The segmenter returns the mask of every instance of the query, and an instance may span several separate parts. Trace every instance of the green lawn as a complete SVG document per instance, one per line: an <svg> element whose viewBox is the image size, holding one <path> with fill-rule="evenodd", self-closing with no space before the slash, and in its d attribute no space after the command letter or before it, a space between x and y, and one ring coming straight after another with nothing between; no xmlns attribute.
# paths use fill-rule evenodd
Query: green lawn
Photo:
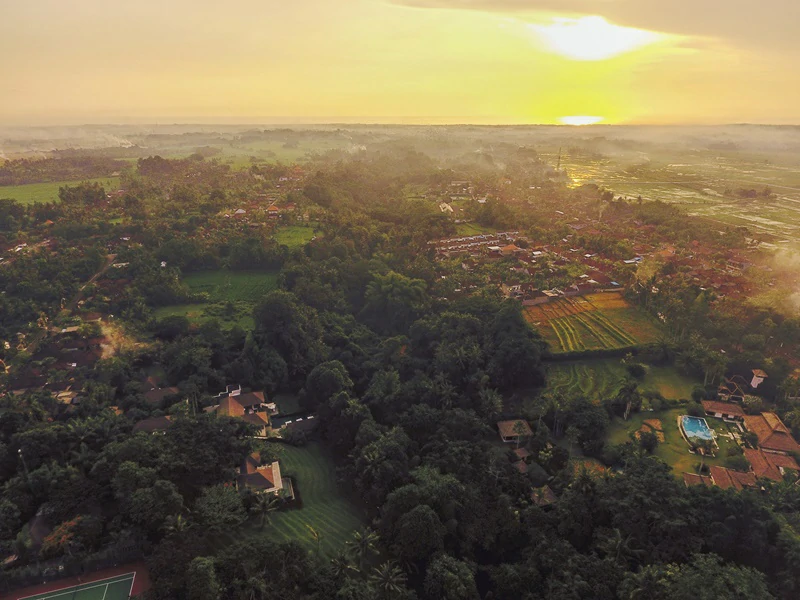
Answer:
<svg viewBox="0 0 800 600"><path fill-rule="evenodd" d="M607 441L613 445L630 441L632 433L641 428L645 419L659 419L662 424L665 441L659 444L654 454L672 467L674 474L680 478L684 472L695 472L695 465L700 462L700 455L689 454L689 446L680 433L677 422L679 416L686 414L686 408L679 408L656 412L642 412L634 414L626 422L619 418L614 418L607 435ZM725 466L727 457L726 452L733 442L723 438L717 437L720 448L716 452L716 456L706 458L706 464L711 465ZM722 420L706 417L709 426L719 432L727 433L727 426Z"/></svg>
<svg viewBox="0 0 800 600"><path fill-rule="evenodd" d="M328 456L324 447L317 443L310 443L303 447L283 446L279 457L282 475L292 477L303 503L303 508L281 511L272 514L270 523L261 531L257 517L247 524L250 535L266 535L279 541L296 540L311 550L316 550L316 544L308 527L312 527L320 536L320 552L326 556L332 556L342 549L345 542L351 538L352 533L365 525L363 516L355 505L341 493L335 474L335 465Z"/></svg>
<svg viewBox="0 0 800 600"><path fill-rule="evenodd" d="M301 247L308 243L317 235L314 230L313 225L307 226L285 226L278 228L275 232L274 236L279 245L285 245L292 249Z"/></svg>
<svg viewBox="0 0 800 600"><path fill-rule="evenodd" d="M618 358L592 359L577 361L551 363L548 368L549 387L567 394L580 393L593 400L601 400L616 395L623 379L628 376L627 370ZM690 399L693 387L698 382L678 372L673 366L648 366L646 374L639 384L642 391L659 391L666 399Z"/></svg>
<svg viewBox="0 0 800 600"><path fill-rule="evenodd" d="M194 293L207 293L211 302L241 301L254 303L258 302L269 292L277 288L278 273L272 272L249 272L217 270L192 273L185 276L183 280Z"/></svg>
<svg viewBox="0 0 800 600"><path fill-rule="evenodd" d="M36 202L48 202L59 201L58 192L60 187L67 186L74 186L80 184L82 180L75 181L64 181L58 182L30 184L15 186L0 186L0 198L9 198L17 200L20 204L32 204ZM89 182L96 182L104 186L107 191L119 188L119 177L107 177L103 178L88 179Z"/></svg>
<svg viewBox="0 0 800 600"><path fill-rule="evenodd" d="M24 597L24 600L128 600L133 584L133 573L114 577L46 592L31 596Z"/></svg>
<svg viewBox="0 0 800 600"><path fill-rule="evenodd" d="M461 223L456 226L456 233L458 236L465 237L490 233L497 231L495 228L487 227L474 223Z"/></svg>

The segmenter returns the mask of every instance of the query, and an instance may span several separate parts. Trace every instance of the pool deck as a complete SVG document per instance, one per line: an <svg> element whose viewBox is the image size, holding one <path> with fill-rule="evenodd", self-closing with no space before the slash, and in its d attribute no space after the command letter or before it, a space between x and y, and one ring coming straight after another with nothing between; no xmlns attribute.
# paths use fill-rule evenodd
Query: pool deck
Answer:
<svg viewBox="0 0 800 600"><path fill-rule="evenodd" d="M679 415L677 418L677 422L678 428L683 438L689 446L689 452L693 454L698 453L694 449L694 444L690 440L683 427L683 421L684 417L689 417L698 419L704 421L708 430L711 432L711 440L716 448L719 449L719 445L716 440L716 435L714 431L702 417L693 417L690 415Z"/></svg>

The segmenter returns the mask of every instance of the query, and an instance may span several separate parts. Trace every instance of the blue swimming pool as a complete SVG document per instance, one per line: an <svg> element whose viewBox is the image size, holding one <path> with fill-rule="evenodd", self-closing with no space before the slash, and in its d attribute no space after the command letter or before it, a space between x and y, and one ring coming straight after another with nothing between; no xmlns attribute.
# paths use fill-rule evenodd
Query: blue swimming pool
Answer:
<svg viewBox="0 0 800 600"><path fill-rule="evenodd" d="M682 426L687 438L696 438L706 440L713 440L712 432L705 420L706 419L685 415L681 417L682 419Z"/></svg>

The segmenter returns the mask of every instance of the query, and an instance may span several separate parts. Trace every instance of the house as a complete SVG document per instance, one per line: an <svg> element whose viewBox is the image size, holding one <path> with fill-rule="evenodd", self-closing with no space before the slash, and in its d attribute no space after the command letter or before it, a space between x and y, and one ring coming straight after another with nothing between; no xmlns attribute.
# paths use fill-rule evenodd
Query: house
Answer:
<svg viewBox="0 0 800 600"><path fill-rule="evenodd" d="M762 383L768 376L763 370L759 369L753 369L752 372L753 377L750 384L753 389L756 389L760 383Z"/></svg>
<svg viewBox="0 0 800 600"><path fill-rule="evenodd" d="M728 402L712 401L702 401L702 405L707 415L708 414L718 418L733 419L742 419L744 416L744 411L740 405Z"/></svg>
<svg viewBox="0 0 800 600"><path fill-rule="evenodd" d="M710 471L711 481L717 486L723 489L728 489L732 487L737 490L741 490L745 487L756 487L756 477L754 473L750 472L741 472L717 466L711 466Z"/></svg>
<svg viewBox="0 0 800 600"><path fill-rule="evenodd" d="M276 218L278 217L280 213L280 209L275 204L271 204L267 209L268 216L271 218Z"/></svg>
<svg viewBox="0 0 800 600"><path fill-rule="evenodd" d="M502 421L497 423L498 430L503 441L507 443L518 442L522 439L532 435L532 431L527 421L521 420L510 420L506 421Z"/></svg>
<svg viewBox="0 0 800 600"><path fill-rule="evenodd" d="M760 447L768 452L788 453L791 452L800 452L800 444L795 440L786 426L775 413L768 412L757 415L744 415L744 421L745 427L757 436Z"/></svg>
<svg viewBox="0 0 800 600"><path fill-rule="evenodd" d="M685 486L688 487L695 485L704 485L707 487L711 487L714 485L711 477L697 474L693 473L689 473L683 472L683 478Z"/></svg>
<svg viewBox="0 0 800 600"><path fill-rule="evenodd" d="M264 412L256 412L254 409L246 407L239 402L239 397L235 396L230 396L225 398L217 405L210 408L209 412L219 415L240 419L256 427L256 436L266 436L271 427L270 419L268 413Z"/></svg>
<svg viewBox="0 0 800 600"><path fill-rule="evenodd" d="M277 461L265 465L262 464L260 454L255 452L245 458L240 468L240 472L237 481L239 488L246 488L260 494L279 494L284 488L284 480L281 474L279 462Z"/></svg>
<svg viewBox="0 0 800 600"><path fill-rule="evenodd" d="M776 481L783 481L783 476L787 469L800 472L800 466L793 457L787 455L770 452L765 452L761 449L754 449L744 448L744 455L750 464L756 477L770 479Z"/></svg>
<svg viewBox="0 0 800 600"><path fill-rule="evenodd" d="M547 485L539 488L534 488L531 494L531 499L534 504L542 508L554 504L558 499L552 489Z"/></svg>
<svg viewBox="0 0 800 600"><path fill-rule="evenodd" d="M145 401L152 406L157 407L162 407L164 401L167 397L176 395L181 392L178 388L173 386L173 387L151 389L143 394Z"/></svg>
<svg viewBox="0 0 800 600"><path fill-rule="evenodd" d="M145 419L136 423L133 428L133 433L142 432L153 434L164 433L172 424L172 417L168 415L156 417Z"/></svg>
<svg viewBox="0 0 800 600"><path fill-rule="evenodd" d="M531 453L525 448L516 448L513 452L518 460L527 462L531 455Z"/></svg>
<svg viewBox="0 0 800 600"><path fill-rule="evenodd" d="M500 253L504 256L510 256L516 254L522 250L514 244L508 244L500 249Z"/></svg>
<svg viewBox="0 0 800 600"><path fill-rule="evenodd" d="M512 462L512 466L522 474L526 474L528 470L528 466L526 462L522 460L520 460L513 463Z"/></svg>
<svg viewBox="0 0 800 600"><path fill-rule="evenodd" d="M725 380L718 388L718 393L719 397L726 401L729 400L743 401L746 394L742 385L744 382L740 376L735 376L734 378ZM743 381L737 381L737 379L741 380Z"/></svg>
<svg viewBox="0 0 800 600"><path fill-rule="evenodd" d="M233 214L234 217L241 217L245 215L246 213L247 212L243 209L239 208Z"/></svg>

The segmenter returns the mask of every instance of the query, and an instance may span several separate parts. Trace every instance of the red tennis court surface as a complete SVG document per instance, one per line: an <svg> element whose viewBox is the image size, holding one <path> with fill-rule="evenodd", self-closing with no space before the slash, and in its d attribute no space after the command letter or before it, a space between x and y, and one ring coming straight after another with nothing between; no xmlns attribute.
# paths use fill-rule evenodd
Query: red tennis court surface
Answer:
<svg viewBox="0 0 800 600"><path fill-rule="evenodd" d="M78 577L70 577L47 583L18 590L0 595L0 600L60 600L68 598L78 600L85 596L87 600L92 600L99 594L103 594L106 600L120 600L135 597L150 589L150 582L146 566L140 562L101 570Z"/></svg>

